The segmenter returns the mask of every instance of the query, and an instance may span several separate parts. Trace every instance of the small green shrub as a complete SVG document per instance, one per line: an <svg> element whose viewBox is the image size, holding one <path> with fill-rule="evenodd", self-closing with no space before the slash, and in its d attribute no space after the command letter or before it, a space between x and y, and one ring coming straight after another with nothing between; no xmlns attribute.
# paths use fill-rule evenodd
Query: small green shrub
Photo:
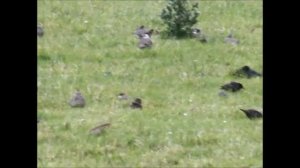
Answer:
<svg viewBox="0 0 300 168"><path fill-rule="evenodd" d="M166 35L180 38L181 37L187 37L191 35L192 27L194 25L197 23L197 17L198 17L200 13L198 11L198 3L192 4L192 7L190 4L188 0L168 0L168 4L167 4L166 8L163 9L161 14L160 16L163 21L167 26L167 30L165 32Z"/></svg>

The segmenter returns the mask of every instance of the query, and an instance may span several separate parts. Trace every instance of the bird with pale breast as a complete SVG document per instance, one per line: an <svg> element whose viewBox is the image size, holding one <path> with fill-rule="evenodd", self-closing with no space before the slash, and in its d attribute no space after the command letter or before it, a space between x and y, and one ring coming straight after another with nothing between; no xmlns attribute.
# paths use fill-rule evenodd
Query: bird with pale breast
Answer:
<svg viewBox="0 0 300 168"><path fill-rule="evenodd" d="M69 102L69 105L72 107L84 107L85 105L85 99L79 90L76 91L76 92Z"/></svg>

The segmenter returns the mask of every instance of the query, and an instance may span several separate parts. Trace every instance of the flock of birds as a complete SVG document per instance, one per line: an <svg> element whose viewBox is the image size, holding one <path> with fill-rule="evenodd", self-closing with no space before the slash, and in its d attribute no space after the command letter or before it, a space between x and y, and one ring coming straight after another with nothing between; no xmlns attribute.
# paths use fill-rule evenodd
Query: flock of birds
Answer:
<svg viewBox="0 0 300 168"><path fill-rule="evenodd" d="M139 39L138 47L141 49L147 48L151 48L153 43L151 39L151 37L154 31L153 29L148 29L143 25L142 25L136 29L135 33ZM198 40L203 43L207 43L208 41L208 40L205 34L198 28L193 28L191 32L191 35ZM224 40L226 44L227 43L235 46L238 45L240 43L238 39L234 38L232 32L227 36L226 36ZM160 32L156 31L154 32L158 33Z"/></svg>
<svg viewBox="0 0 300 168"><path fill-rule="evenodd" d="M85 107L86 103L85 99L81 92L78 89L76 92L69 101L69 105L74 108L78 107L82 108ZM90 130L90 133L94 135L100 135L103 131L104 129L109 127L112 124L108 123L104 123L104 124L99 125L95 127ZM130 105L131 108L134 109L141 109L143 108L142 104L142 100L139 98L135 98ZM129 100L129 96L122 92L123 93L119 93L117 97L120 100Z"/></svg>
<svg viewBox="0 0 300 168"><path fill-rule="evenodd" d="M257 77L262 77L262 74L257 72L246 65L237 70L233 73L234 76L250 78ZM242 90L240 89L245 89L243 85L241 83L233 81L230 81L232 82L223 85L219 88L225 91L236 92ZM262 118L263 116L262 112L257 111L259 110L251 109L240 109L241 111L245 113L245 114L249 119L253 119ZM221 91L220 93L219 91L219 96L227 96L227 94L225 92Z"/></svg>
<svg viewBox="0 0 300 168"><path fill-rule="evenodd" d="M72 97L69 102L69 105L72 107L81 107L81 108L85 107L86 102L85 99L82 94L78 89L75 94ZM142 100L139 98L135 98L130 105L131 108L135 109L138 108L136 109L140 109L144 108L142 106ZM128 100L129 98L129 96L122 92L123 93L119 93L117 97L120 100Z"/></svg>
<svg viewBox="0 0 300 168"><path fill-rule="evenodd" d="M134 33L137 37L139 39L138 46L140 49L151 48L153 44L151 37L154 32L154 29L148 29L143 25L139 26ZM219 94L219 96L227 97L226 92L237 92L245 88L240 82L231 81L230 83L226 83L219 88L222 90ZM245 65L239 69L234 72L233 75L240 77L252 78L255 77L262 77L262 74L257 72L249 67L250 66ZM86 103L85 99L78 89L69 102L70 106L75 108L77 107L84 108ZM250 120L255 119L262 118L263 114L257 110L253 109L240 109ZM199 28L194 28L191 33L193 37L197 38L201 42L205 43L209 41ZM90 133L96 135L100 135L104 129L109 127L112 124L108 123L104 123L95 127L90 130ZM133 109L143 109L141 98L134 98L129 106ZM235 46L239 44L239 40L233 37L231 32L226 38L225 36L224 42ZM44 37L44 30L42 26L38 24L37 29L37 37ZM124 92L118 94L117 98L120 100L128 100L129 98ZM155 33L159 33L156 30Z"/></svg>

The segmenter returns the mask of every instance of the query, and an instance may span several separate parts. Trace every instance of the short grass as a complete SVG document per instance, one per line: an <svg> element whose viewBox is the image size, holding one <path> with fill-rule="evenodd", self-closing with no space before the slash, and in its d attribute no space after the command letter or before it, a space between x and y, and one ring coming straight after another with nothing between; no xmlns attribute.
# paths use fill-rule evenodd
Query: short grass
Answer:
<svg viewBox="0 0 300 168"><path fill-rule="evenodd" d="M38 116L40 120L38 127L38 167L144 167L262 167L262 120L249 120L238 108L255 108L262 109L262 78L244 79L230 76L230 72L246 64L258 71L262 72L262 1L199 1L200 13L196 27L202 28L210 41L205 45L193 39L163 39L158 35L153 36L154 45L151 49L141 50L137 48L137 38L132 34L139 24L162 31L165 27L159 16L167 1L111 1L89 0L38 0L38 21L45 29L44 37L38 39ZM218 96L219 86L233 80L241 82L246 89L237 93L229 94L227 98ZM135 110L128 107L129 102L117 100L116 95L124 91L134 98L139 96L143 101L143 110ZM76 109L69 107L68 102L76 89L80 89L87 101L86 107ZM98 124L110 121L111 127L98 137L89 135L89 130ZM231 30L241 42L239 46L232 46L223 42L224 38Z"/></svg>

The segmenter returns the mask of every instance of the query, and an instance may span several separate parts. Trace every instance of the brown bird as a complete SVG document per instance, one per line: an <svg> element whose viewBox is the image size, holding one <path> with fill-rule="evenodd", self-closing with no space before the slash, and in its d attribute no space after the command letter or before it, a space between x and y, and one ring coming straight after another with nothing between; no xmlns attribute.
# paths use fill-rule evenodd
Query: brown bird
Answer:
<svg viewBox="0 0 300 168"><path fill-rule="evenodd" d="M244 112L246 116L250 119L255 119L264 117L262 116L264 115L260 112L256 110L252 109L244 110L246 109L239 109Z"/></svg>
<svg viewBox="0 0 300 168"><path fill-rule="evenodd" d="M134 109L138 108L142 109L142 100L140 98L136 98L132 103L130 106L130 107Z"/></svg>
<svg viewBox="0 0 300 168"><path fill-rule="evenodd" d="M72 107L84 107L85 105L85 99L82 94L81 94L79 90L77 90L77 91L74 96L73 96L69 102L69 105Z"/></svg>
<svg viewBox="0 0 300 168"><path fill-rule="evenodd" d="M109 123L104 123L106 124L102 124L97 126L93 128L89 131L91 133L89 134L96 135L101 135L99 134L103 133L104 129L109 127L111 124Z"/></svg>

